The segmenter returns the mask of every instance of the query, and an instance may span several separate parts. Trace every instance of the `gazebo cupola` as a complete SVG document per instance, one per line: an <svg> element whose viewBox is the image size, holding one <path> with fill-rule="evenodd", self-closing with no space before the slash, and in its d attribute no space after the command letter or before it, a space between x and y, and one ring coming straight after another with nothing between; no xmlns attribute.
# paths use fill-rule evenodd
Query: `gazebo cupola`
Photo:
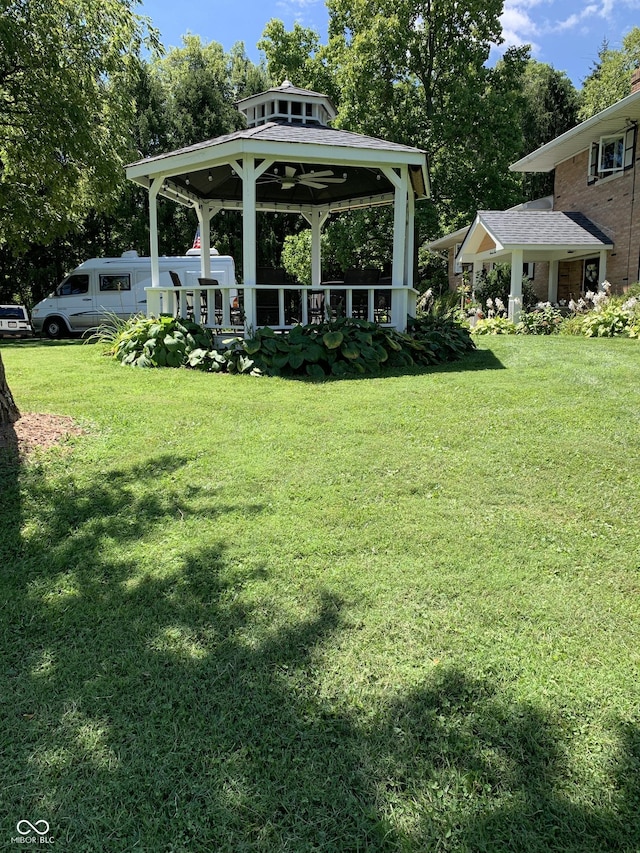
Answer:
<svg viewBox="0 0 640 853"><path fill-rule="evenodd" d="M282 85L242 100L237 105L239 110L245 117L249 128L273 122L302 125L328 126L330 121L336 117L336 109L327 95L296 87L286 79Z"/></svg>

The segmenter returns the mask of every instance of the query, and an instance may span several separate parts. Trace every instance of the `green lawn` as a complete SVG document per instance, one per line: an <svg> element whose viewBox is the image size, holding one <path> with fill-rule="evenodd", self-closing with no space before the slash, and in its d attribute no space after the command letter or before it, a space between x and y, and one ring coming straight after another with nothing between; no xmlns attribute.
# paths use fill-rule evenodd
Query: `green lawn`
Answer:
<svg viewBox="0 0 640 853"><path fill-rule="evenodd" d="M3 344L1 356L20 409L70 415L87 427L86 435L34 457L18 470L6 462L0 467L2 618L0 842L9 846L19 820L48 820L57 850L82 851L454 851L580 851L638 853L640 842L640 351L637 341L510 337L486 339L465 362L410 375L319 384L264 378L123 368L82 344Z"/></svg>

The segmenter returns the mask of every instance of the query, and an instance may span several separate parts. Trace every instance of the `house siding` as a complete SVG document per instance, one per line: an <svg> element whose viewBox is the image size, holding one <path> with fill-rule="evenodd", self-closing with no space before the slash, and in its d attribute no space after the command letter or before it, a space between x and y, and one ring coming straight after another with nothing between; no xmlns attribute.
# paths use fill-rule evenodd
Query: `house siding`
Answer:
<svg viewBox="0 0 640 853"><path fill-rule="evenodd" d="M622 173L589 185L587 179L589 152L585 151L555 166L554 211L580 211L604 231L611 235L614 247L607 260L607 277L615 291L622 292L639 278L640 250L640 206L635 201L636 185L636 175L640 168L640 158L636 157L634 167Z"/></svg>

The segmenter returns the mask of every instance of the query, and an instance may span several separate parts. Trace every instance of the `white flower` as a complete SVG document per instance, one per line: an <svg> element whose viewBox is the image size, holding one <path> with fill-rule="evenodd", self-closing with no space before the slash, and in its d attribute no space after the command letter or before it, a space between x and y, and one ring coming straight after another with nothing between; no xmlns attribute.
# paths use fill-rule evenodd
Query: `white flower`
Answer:
<svg viewBox="0 0 640 853"><path fill-rule="evenodd" d="M573 312L577 312L578 308L578 306L576 302L572 299L568 302L568 306L569 310Z"/></svg>
<svg viewBox="0 0 640 853"><path fill-rule="evenodd" d="M605 280L601 285L603 292L604 290L607 294L611 287L611 283L607 280Z"/></svg>
<svg viewBox="0 0 640 853"><path fill-rule="evenodd" d="M429 288L425 293L425 297L428 299L430 299L433 295L433 293L432 288Z"/></svg>
<svg viewBox="0 0 640 853"><path fill-rule="evenodd" d="M492 309L494 304L492 299L491 298L487 298L486 303L487 308L488 308Z"/></svg>
<svg viewBox="0 0 640 853"><path fill-rule="evenodd" d="M626 312L633 312L636 307L639 303L637 297L630 297L622 306L622 310Z"/></svg>
<svg viewBox="0 0 640 853"><path fill-rule="evenodd" d="M584 294L584 300L588 302L593 301L596 294L593 291L589 290Z"/></svg>
<svg viewBox="0 0 640 853"><path fill-rule="evenodd" d="M499 312L503 312L505 311L505 307L503 302L500 298L496 298L495 302L495 306L498 311Z"/></svg>
<svg viewBox="0 0 640 853"><path fill-rule="evenodd" d="M584 299L580 298L577 304L577 308L580 310L587 308L587 304Z"/></svg>

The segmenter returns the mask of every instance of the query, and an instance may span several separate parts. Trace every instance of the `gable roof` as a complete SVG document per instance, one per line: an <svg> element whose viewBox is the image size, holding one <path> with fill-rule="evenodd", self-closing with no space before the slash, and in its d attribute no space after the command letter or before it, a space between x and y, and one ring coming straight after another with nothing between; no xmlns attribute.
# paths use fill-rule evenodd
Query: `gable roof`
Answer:
<svg viewBox="0 0 640 853"><path fill-rule="evenodd" d="M554 169L556 165L589 148L592 142L597 141L602 136L619 133L629 126L640 122L640 90L628 96L559 136L512 164L509 169L515 172L548 172Z"/></svg>
<svg viewBox="0 0 640 853"><path fill-rule="evenodd" d="M578 212L546 211L480 211L479 215L481 224L503 245L531 245L535 244L554 245L574 244L595 245L609 245L611 241L604 232L600 229L583 214Z"/></svg>
<svg viewBox="0 0 640 853"><path fill-rule="evenodd" d="M580 212L529 210L511 210L507 211L479 211L460 249L458 257L464 260L468 257L485 253L495 254L501 252L507 253L516 248L522 248L539 250L554 249L581 250L612 248L613 242L599 227Z"/></svg>

